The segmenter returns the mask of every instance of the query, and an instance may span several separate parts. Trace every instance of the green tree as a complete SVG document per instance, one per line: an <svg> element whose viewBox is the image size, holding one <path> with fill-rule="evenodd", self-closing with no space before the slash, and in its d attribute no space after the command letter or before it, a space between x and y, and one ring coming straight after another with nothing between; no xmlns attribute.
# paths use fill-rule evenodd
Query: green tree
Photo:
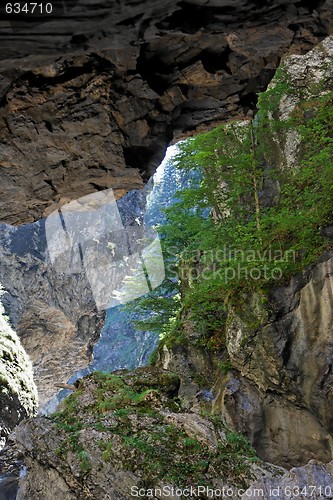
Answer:
<svg viewBox="0 0 333 500"><path fill-rule="evenodd" d="M171 284L176 287L175 270L177 271L179 292L176 308L166 305L171 296L163 297L164 289L154 304L155 318L157 314L161 323L154 325L162 332L174 338L181 333L183 320L191 320L199 342L213 349L222 349L224 344L224 331L230 305L240 307L244 296L256 292L263 298L269 286L285 284L290 277L317 260L325 249L331 248L331 244L322 234L321 227L333 222L333 92L327 93L295 108L289 119L281 124L276 110L282 94L288 92L288 80L280 73L278 84L259 98L260 111L255 121L227 124L183 142L179 146L179 152L173 160L173 168L190 174L191 182L177 193L177 202L165 210L167 222L159 228L167 261L172 275ZM295 168L287 168L277 159L271 134L285 134L296 129L300 133L302 153ZM269 179L279 185L279 196L269 203L264 202L265 184Z"/></svg>

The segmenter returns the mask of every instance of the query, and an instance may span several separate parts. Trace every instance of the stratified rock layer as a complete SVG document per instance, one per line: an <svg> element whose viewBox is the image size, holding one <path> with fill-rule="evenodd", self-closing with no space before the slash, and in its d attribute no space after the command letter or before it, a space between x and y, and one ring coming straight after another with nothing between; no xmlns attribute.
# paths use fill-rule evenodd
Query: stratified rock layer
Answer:
<svg viewBox="0 0 333 500"><path fill-rule="evenodd" d="M1 22L5 35L0 41L0 179L0 203L1 221L12 224L34 221L68 201L98 190L112 188L119 197L131 189L139 188L159 163L170 141L215 123L248 113L255 108L256 92L266 88L284 52L305 52L332 31L332 0L314 2L281 0L273 5L269 0L257 3L246 0L237 0L233 2L193 0L178 2L170 0L158 4L153 0L121 2L110 0L94 5L81 1L67 3L67 12L63 5L43 22Z"/></svg>

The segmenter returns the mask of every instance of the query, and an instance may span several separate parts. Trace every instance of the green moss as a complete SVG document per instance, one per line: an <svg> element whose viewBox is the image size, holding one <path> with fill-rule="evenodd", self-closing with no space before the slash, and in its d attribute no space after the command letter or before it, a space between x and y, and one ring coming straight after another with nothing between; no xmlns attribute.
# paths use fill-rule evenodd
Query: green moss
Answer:
<svg viewBox="0 0 333 500"><path fill-rule="evenodd" d="M84 426L84 420L87 415L93 415L95 420L93 426L98 430L111 430L116 431L117 425L129 426L129 415L133 412L150 417L157 417L157 412L153 406L163 400L172 409L178 409L179 405L174 398L167 398L168 395L176 394L179 386L179 378L171 373L161 373L158 369L151 372L139 369L137 376L133 377L124 372L123 377L108 373L96 372L89 377L95 384L94 398L90 406L85 406L83 411L80 405L80 399L82 395L82 390L77 390L64 401L60 410L52 416L58 426L70 436L69 440L75 442L79 432ZM103 420L105 415L111 415L115 417L115 424L107 426Z"/></svg>
<svg viewBox="0 0 333 500"><path fill-rule="evenodd" d="M133 436L126 436L123 441L125 449L128 448L129 455L132 454L131 458L125 460L125 466L134 472L138 469L143 471L145 479L148 483L155 484L160 480L167 481L179 485L185 485L190 481L195 483L200 482L203 478L209 456L209 452L207 448L199 443L196 439L190 438L173 425L158 425L148 433L145 431L138 432Z"/></svg>
<svg viewBox="0 0 333 500"><path fill-rule="evenodd" d="M177 396L178 377L170 373L152 369L140 369L136 372L123 372L119 374L96 373L91 375L81 384L80 389L67 398L60 409L53 417L59 427L65 435L63 443L55 453L60 457L66 455L70 450L76 454L82 477L88 473L91 467L91 460L80 435L86 429L96 429L102 433L102 437L98 442L101 462L117 464L116 466L133 472L144 478L147 485L157 485L161 480L179 485L204 484L209 464L220 471L226 482L242 484L242 473L248 469L244 456L250 458L256 455L244 439L230 435L217 449L211 448L169 421L159 408L176 412L182 411ZM207 416L216 428L225 430L220 418ZM87 405L87 389L91 397L91 404Z"/></svg>
<svg viewBox="0 0 333 500"><path fill-rule="evenodd" d="M106 462L110 462L113 456L113 442L111 441L107 441L109 442L101 442L100 447L102 450L102 459Z"/></svg>
<svg viewBox="0 0 333 500"><path fill-rule="evenodd" d="M158 434L127 440L127 444L144 454L144 460L140 465L152 481L165 480L180 485L185 485L190 481L194 484L201 484L207 480L205 476L209 463L217 470L226 481L241 481L238 476L248 468L245 457L257 457L254 451L244 437L231 432L226 443L220 443L216 451L211 450L194 438L189 437L172 425L168 425ZM134 456L134 462L138 461L138 456ZM151 467L151 463L155 463L153 471ZM172 464L169 463L172 456Z"/></svg>
<svg viewBox="0 0 333 500"><path fill-rule="evenodd" d="M84 474L88 473L91 469L91 465L88 453L83 449L78 452L78 456L80 463L80 469L83 474Z"/></svg>
<svg viewBox="0 0 333 500"><path fill-rule="evenodd" d="M197 372L193 371L192 370L191 376L192 380L197 384L199 388L203 388L207 387L207 379L201 374Z"/></svg>
<svg viewBox="0 0 333 500"><path fill-rule="evenodd" d="M229 360L225 361L221 361L217 363L218 368L220 369L223 374L227 374L233 367L231 361Z"/></svg>

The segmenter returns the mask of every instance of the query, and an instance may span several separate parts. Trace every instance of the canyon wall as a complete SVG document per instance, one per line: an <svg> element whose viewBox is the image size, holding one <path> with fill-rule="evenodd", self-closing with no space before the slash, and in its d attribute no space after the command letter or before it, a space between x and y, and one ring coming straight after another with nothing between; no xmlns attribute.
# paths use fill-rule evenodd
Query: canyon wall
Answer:
<svg viewBox="0 0 333 500"><path fill-rule="evenodd" d="M321 498L326 490L328 496L333 481L332 470L333 433L331 412L332 404L332 297L333 254L328 250L321 258L280 286L271 287L267 302L258 294L244 294L239 308L230 310L227 323L225 352L210 352L196 344L200 335L194 322L188 321L184 338L172 345L160 347L156 362L162 369L151 368L130 373L120 372L114 376L122 378L126 385L113 378L101 392L99 374L83 379L72 396L63 403L59 413L51 422L40 418L24 422L17 430L18 446L25 456L28 466L27 476L21 483L22 498L31 498L36 492L35 477L43 494L63 494L67 499L89 495L93 498L111 493L115 498L124 499L130 495L130 487L171 485L178 484L179 476L169 477L154 454L155 448L173 464L180 460L188 481L193 481L193 471L183 453L183 443L191 443L193 454L200 458L201 445L208 446L211 459L208 465L197 460L201 478L217 488L235 487L233 498L255 498L259 487L268 498L272 487L279 492L276 497L282 500L292 488L304 489L306 498ZM291 75L295 74L289 92L294 96L293 89L298 86L299 95L324 95L331 88L333 45L329 38L303 58L294 55L284 61L284 66ZM277 169L295 169L302 152L296 129L293 141L287 128L276 135L267 134ZM270 115L269 120L280 119L301 104L286 91L279 101L278 116ZM166 451L163 433L169 422L184 440ZM261 203L274 203L275 184L265 186ZM215 459L215 449L227 459L228 471L234 473L235 459L237 473L232 476ZM236 433L241 432L252 444L260 458L253 458L250 446ZM238 452L226 450L228 440L238 443ZM331 238L330 225L321 227L323 238ZM132 396L127 392L134 388L148 391ZM236 493L236 485L249 490L241 496ZM165 395L166 387L157 380L173 382ZM79 414L79 427L71 428ZM267 121L267 131L273 131L272 123ZM316 491L307 489L312 484ZM127 453L131 458L123 460Z"/></svg>
<svg viewBox="0 0 333 500"><path fill-rule="evenodd" d="M82 262L76 262L75 269L68 266L68 257L67 252L52 264L45 226L47 222L43 219L34 223L23 225L18 227L2 224L0 238L0 279L6 288L3 298L4 307L21 340L23 347L32 360L34 369L34 379L38 387L39 403L41 407L60 390L55 384L66 383L71 376L88 366L92 358L93 347L99 337L104 321L104 310L97 311L91 285ZM147 194L151 187L143 190L130 192L117 202L117 209L124 228L130 231L142 226ZM95 227L104 222L102 214L95 212L93 221L95 226L89 229L93 232ZM107 365L108 356L112 359L112 354L104 351L104 358L99 352L100 364ZM67 242L58 241L60 249ZM73 249L74 259L80 254ZM106 244L103 252L107 251Z"/></svg>
<svg viewBox="0 0 333 500"><path fill-rule="evenodd" d="M87 365L93 344L99 335L102 323L85 276L79 273L69 278L64 269L53 270L45 267L44 222L39 220L69 201L111 187L119 199L132 189L141 188L159 163L169 143L229 119L253 115L257 102L256 92L266 88L284 53L304 54L332 31L332 1L252 2L241 0L233 2L191 0L176 3L169 1L157 6L154 1L120 3L112 0L94 7L83 1L69 3L70 16L63 12L58 20L29 24L34 30L28 41L25 30L12 23L5 26L9 34L0 40L0 122L1 269L0 279L9 293L3 298L9 316L33 362L42 402L47 400L54 389L54 383ZM312 458L328 463L332 456L332 423L330 415L332 371L331 312L331 253L283 288L271 291L273 307L269 321L256 331L248 332L246 317L235 317L228 330L228 351L234 367L226 376L218 371L218 358L194 347L178 346L161 354L160 363L179 374L180 383L170 399L180 398L188 405L184 415L166 398L159 407L162 416L148 415L154 422L132 415L131 424L136 431L158 427L172 406L174 423L183 430L186 420L196 423L196 438L204 433L209 451L209 421L198 421L194 416L201 408L213 410L222 417L227 425L247 435L262 458L284 466L302 465ZM97 456L102 469L137 484L145 478L146 470L125 463L121 472L96 449L96 442L106 437L100 428L78 436L80 447L87 436L87 448L69 449L66 431L43 419L26 421L19 429L17 440L29 466L28 475L22 486L22 498L37 498L36 488L44 488L53 499L55 492L74 499L79 486L83 499L92 494L108 494L109 485L96 469L90 477L85 460ZM297 132L289 137L275 140L276 152L291 167L298 144ZM89 393L89 382L83 382L77 408L86 407L96 398L94 380ZM317 480L332 473L330 464L316 468L301 469ZM311 65L295 59L299 66L293 75L307 85L306 67L311 73ZM269 471L267 482L283 472L285 482L291 478L285 469ZM150 390L154 385L150 380L148 400L159 405L159 398ZM282 114L294 105L288 98L282 105ZM320 77L323 58L319 56L315 73ZM205 378L208 397L196 381ZM214 472L203 465L201 470L215 480ZM225 437L221 433L212 438L220 441L225 445ZM128 498L127 488L119 492L119 498ZM118 453L129 452L127 447L118 446ZM320 52L330 56L330 46ZM82 425L92 424L89 415ZM41 446L36 452L34 445L38 440ZM194 438L187 432L183 439ZM250 485L250 475L244 484Z"/></svg>
<svg viewBox="0 0 333 500"><path fill-rule="evenodd" d="M198 369L207 379L207 384L213 386L213 410L222 413L225 422L248 437L262 459L284 466L305 465L311 458L327 462L331 460L333 451L332 404L332 366L333 346L332 337L333 267L332 252L328 244L328 251L301 273L294 276L289 283L278 287L271 286L267 296L262 292L240 294L236 307L229 306L226 330L226 348L232 368L227 374L217 368L214 377L209 373L224 360L215 358L209 359L193 345L190 350L177 347L173 353L165 347L161 354L162 367L180 372L183 364L184 394L194 404L193 396L199 388L189 390ZM305 56L291 56L286 58L280 68L280 75L273 79L269 87L275 94L276 103L269 109L267 116L262 114L259 106L259 119L265 118L265 168L276 169L275 182L263 183L260 200L263 207L277 203L284 171L289 170L296 176L304 166L304 148L301 141L299 117L304 116L306 120L315 115L322 104L316 99L327 96L331 91L333 79L333 38L329 37ZM331 222L326 220L318 230L322 235L322 240L332 241ZM196 344L195 323L189 341ZM294 121L286 122L293 112ZM194 371L189 369L189 364L196 367Z"/></svg>
<svg viewBox="0 0 333 500"><path fill-rule="evenodd" d="M59 390L54 386L58 383L66 383L68 379L75 371L88 365L90 360L93 344L97 340L101 326L102 315L98 314L90 287L83 268L79 273L68 273L65 268L52 268L47 251L45 233L45 220L17 228L9 225L1 225L2 232L0 248L1 260L0 275L6 289L3 300L6 311L20 338L23 347L31 358L34 368L34 378L39 388L39 402L41 406Z"/></svg>
<svg viewBox="0 0 333 500"><path fill-rule="evenodd" d="M31 361L22 346L19 338L15 332L10 326L8 318L5 316L2 304L0 302L0 450L4 447L8 436L13 429L22 419L36 414L38 403L37 389L33 377L33 370Z"/></svg>

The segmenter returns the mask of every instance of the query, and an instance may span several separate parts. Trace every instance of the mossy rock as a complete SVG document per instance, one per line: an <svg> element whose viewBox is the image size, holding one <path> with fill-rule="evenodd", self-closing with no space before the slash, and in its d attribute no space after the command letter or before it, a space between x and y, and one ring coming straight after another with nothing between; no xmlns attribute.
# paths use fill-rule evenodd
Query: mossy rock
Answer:
<svg viewBox="0 0 333 500"><path fill-rule="evenodd" d="M159 369L156 367L151 366L147 367L139 368L132 372L122 371L118 371L114 372L115 375L119 375L124 382L138 392L140 392L149 389L154 389L169 397L175 397L178 393L180 382L180 378L175 374L171 372Z"/></svg>
<svg viewBox="0 0 333 500"><path fill-rule="evenodd" d="M153 486L165 482L175 485L200 484L211 482L214 478L222 483L244 485L250 474L250 461L256 458L255 452L242 436L237 439L228 432L219 417L206 415L202 416L186 411L178 397L179 377L173 373L152 366L131 371L124 370L111 373L96 372L81 380L76 391L63 402L53 419L62 436L62 443L55 452L56 458L70 463L80 476L83 483L103 469L107 475L111 469L128 471L136 477L138 482Z"/></svg>

